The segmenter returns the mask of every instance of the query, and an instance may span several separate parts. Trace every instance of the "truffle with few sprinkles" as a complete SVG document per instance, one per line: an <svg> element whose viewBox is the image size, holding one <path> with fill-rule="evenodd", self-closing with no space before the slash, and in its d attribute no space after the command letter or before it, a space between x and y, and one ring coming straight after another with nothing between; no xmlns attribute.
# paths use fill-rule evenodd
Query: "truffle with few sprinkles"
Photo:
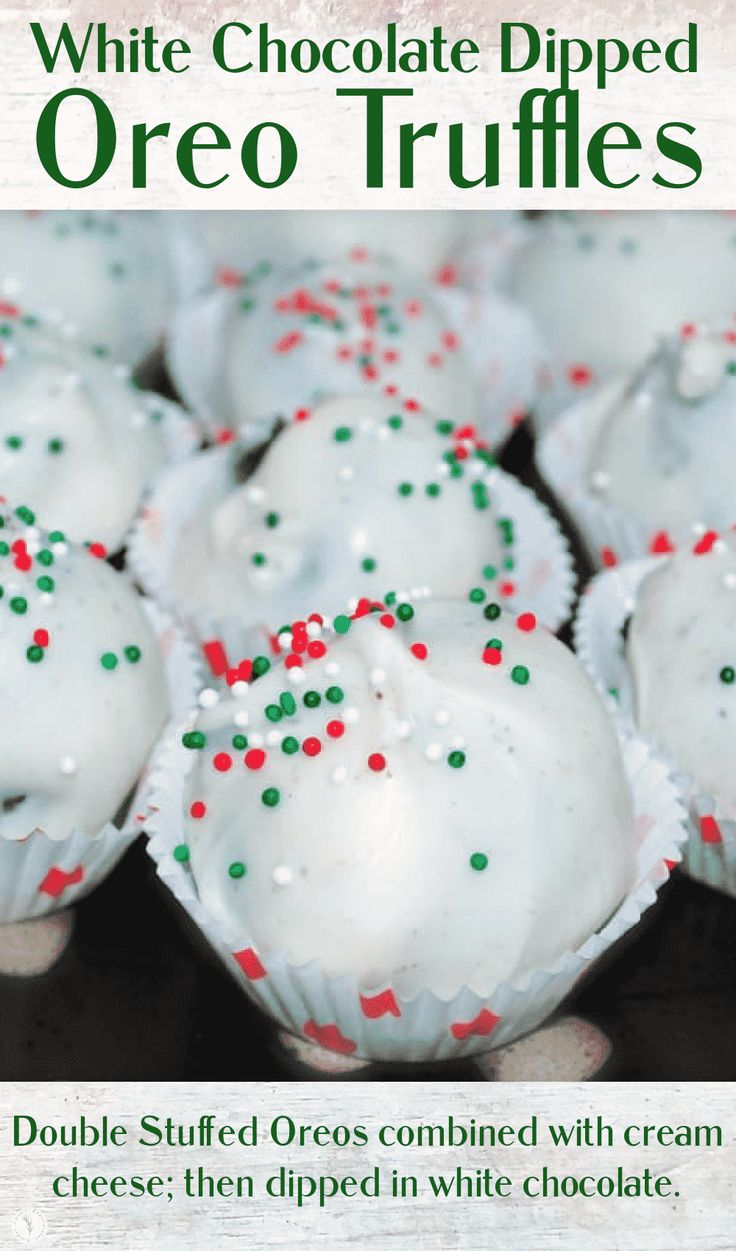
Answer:
<svg viewBox="0 0 736 1251"><path fill-rule="evenodd" d="M14 509L0 506L0 721L3 727L0 757L0 838L23 839L40 829L51 839L63 839L75 830L93 836L108 822L115 819L134 786L165 723L169 706L163 664L157 639L131 582L84 548L69 543L62 531L42 532L30 507L21 505Z"/></svg>
<svg viewBox="0 0 736 1251"><path fill-rule="evenodd" d="M318 613L290 624L280 637L282 651L267 673L233 694L224 687L216 706L206 709L183 732L180 750L188 771L180 842L173 854L188 865L204 908L238 944L254 948L267 966L269 954L280 953L298 966L316 959L329 976L354 973L362 989L387 986L408 997L425 987L449 997L467 984L481 994L552 964L609 916L631 885L634 863L633 808L616 735L595 690L572 654L528 614L499 613L494 623L501 661L487 665L488 626L481 607L466 600L387 601L385 596L330 624ZM295 659L305 682L290 687L288 659ZM316 656L302 646L308 636L324 646ZM234 880L231 865L243 865L242 875ZM273 733L275 707L283 712Z"/></svg>
<svg viewBox="0 0 736 1251"><path fill-rule="evenodd" d="M353 397L325 402L306 420L289 425L275 437L252 475L241 484L236 479L240 451L237 443L203 455L202 473L212 472L212 482L185 514L171 544L174 556L165 592L185 610L203 611L218 618L235 615L244 623L277 631L307 603L320 603L325 611L339 615L362 595L376 596L389 587L421 594L466 595L479 604L489 597L507 599L514 593L514 519L494 513L494 460L474 428L444 419L429 421L384 399ZM164 486L168 493L176 480L176 469ZM347 482L339 471L347 465L352 471ZM278 515L278 526L269 525L269 516Z"/></svg>
<svg viewBox="0 0 736 1251"><path fill-rule="evenodd" d="M626 654L635 703L637 721L643 731L652 737L714 803L719 817L736 821L736 777L733 766L736 750L736 573L736 539L732 531L719 538L712 532L698 538L689 547L659 562L639 587L627 635Z"/></svg>
<svg viewBox="0 0 736 1251"><path fill-rule="evenodd" d="M27 314L16 303L0 302L0 493L11 499L29 501L42 524L56 524L74 541L96 541L112 553L122 545L144 494L169 459L166 440L161 422L162 404L136 387L128 369L113 365L89 348L53 333L35 314Z"/></svg>

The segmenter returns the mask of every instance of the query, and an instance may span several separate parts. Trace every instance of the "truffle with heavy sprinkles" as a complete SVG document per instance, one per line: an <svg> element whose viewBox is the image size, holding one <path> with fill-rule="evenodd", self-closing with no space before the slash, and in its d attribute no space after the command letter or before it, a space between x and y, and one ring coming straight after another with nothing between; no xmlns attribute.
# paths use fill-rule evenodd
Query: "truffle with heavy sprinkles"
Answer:
<svg viewBox="0 0 736 1251"><path fill-rule="evenodd" d="M412 589L446 595L473 595L482 601L495 587L502 596L514 591L514 524L512 518L495 516L488 476L494 460L472 427L427 419L388 399L351 397L327 402L279 432L255 471L244 483L236 484L236 471L240 453L237 445L206 454L222 464L203 500L180 526L168 593L185 606L194 606L220 616L237 613L243 621L275 630L300 613L304 605L317 603L334 614L362 595L377 598L388 590Z"/></svg>
<svg viewBox="0 0 736 1251"><path fill-rule="evenodd" d="M645 578L638 591L628 634L627 659L633 683L637 720L641 729L655 738L704 793L712 797L718 814L729 821L736 821L736 681L736 544L732 533L722 539L707 533L692 546L663 561Z"/></svg>
<svg viewBox="0 0 736 1251"><path fill-rule="evenodd" d="M155 634L129 581L87 550L69 544L61 531L41 532L31 508L21 505L16 510L0 507L0 718L3 728L0 762L0 837L23 840L39 830L52 839L64 839L73 831L93 835L114 818L135 784L166 719L168 706L162 659Z"/></svg>
<svg viewBox="0 0 736 1251"><path fill-rule="evenodd" d="M58 525L72 540L102 543L110 552L122 545L144 492L168 459L162 429L162 406L134 386L126 367L113 367L92 349L50 333L35 316L6 301L0 304L0 492L12 500L29 502L42 525Z"/></svg>
<svg viewBox="0 0 736 1251"><path fill-rule="evenodd" d="M250 274L229 276L220 289L186 303L174 318L168 353L173 376L186 400L206 417L233 426L281 419L292 420L296 414L328 397L362 392L408 402L462 422L477 420L478 399L457 332L449 327L423 281L392 262L374 259L363 249L354 249L348 258L328 263L307 263L290 271L268 272L269 266L260 265Z"/></svg>
<svg viewBox="0 0 736 1251"><path fill-rule="evenodd" d="M366 992L388 987L405 999L426 988L447 999L466 986L485 996L502 983L517 983L536 969L545 969L607 921L631 886L635 869L632 801L615 732L598 696L574 657L527 613L515 617L488 603L395 600L362 606L330 624L316 613L281 637L282 658L251 684L240 682L218 699L208 694L196 723L185 731L181 749L193 763L187 785L185 836L173 854L189 866L204 908L240 946L264 962L276 952L298 966L315 959L329 977L353 972Z"/></svg>

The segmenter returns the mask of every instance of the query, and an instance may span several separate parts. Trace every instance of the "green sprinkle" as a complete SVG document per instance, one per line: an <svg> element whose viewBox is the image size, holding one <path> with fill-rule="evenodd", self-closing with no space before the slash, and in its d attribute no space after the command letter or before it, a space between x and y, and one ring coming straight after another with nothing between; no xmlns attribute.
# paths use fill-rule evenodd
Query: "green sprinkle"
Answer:
<svg viewBox="0 0 736 1251"><path fill-rule="evenodd" d="M270 512L266 514L264 521L267 527L274 528L279 525L280 519L279 513L274 512Z"/></svg>
<svg viewBox="0 0 736 1251"><path fill-rule="evenodd" d="M491 564L484 566L483 571L483 576L488 580L494 580L497 576L497 569Z"/></svg>
<svg viewBox="0 0 736 1251"><path fill-rule="evenodd" d="M325 696L328 701L334 704L340 703L344 697L344 691L338 686L334 685L327 688Z"/></svg>
<svg viewBox="0 0 736 1251"><path fill-rule="evenodd" d="M189 749L202 749L206 743L206 737L204 733L200 731L189 731L182 734L182 742L183 746Z"/></svg>
<svg viewBox="0 0 736 1251"><path fill-rule="evenodd" d="M484 609L484 617L488 620L493 621L498 619L501 614L501 607L496 603L491 601Z"/></svg>
<svg viewBox="0 0 736 1251"><path fill-rule="evenodd" d="M190 852L187 844L182 843L176 846L173 851L173 856L175 860L181 863L184 863L188 861L190 857Z"/></svg>
<svg viewBox="0 0 736 1251"><path fill-rule="evenodd" d="M395 604L397 596L395 591L389 591L384 597L385 606L389 607Z"/></svg>
<svg viewBox="0 0 736 1251"><path fill-rule="evenodd" d="M334 434L334 438L336 442L348 442L352 437L352 430L348 427L343 426L335 429Z"/></svg>
<svg viewBox="0 0 736 1251"><path fill-rule="evenodd" d="M118 666L118 658L113 652L106 652L100 658L100 664L105 670L112 671Z"/></svg>
<svg viewBox="0 0 736 1251"><path fill-rule="evenodd" d="M12 450L19 450L23 445L23 440L21 436L15 435L10 435L5 440L6 446Z"/></svg>
<svg viewBox="0 0 736 1251"><path fill-rule="evenodd" d="M255 552L251 558L251 562L254 566L261 567L266 564L266 557L264 553L260 552Z"/></svg>
<svg viewBox="0 0 736 1251"><path fill-rule="evenodd" d="M414 489L413 484L407 481L399 483L398 488L398 494L404 497L408 497L412 494Z"/></svg>
<svg viewBox="0 0 736 1251"><path fill-rule="evenodd" d="M454 428L453 423L446 419L437 421L435 428L440 435L450 435Z"/></svg>
<svg viewBox="0 0 736 1251"><path fill-rule="evenodd" d="M47 444L48 451L52 454L57 454L63 451L64 445L62 438L50 438Z"/></svg>
<svg viewBox="0 0 736 1251"><path fill-rule="evenodd" d="M732 684L736 678L736 671L732 666L727 666L722 668L719 675L722 682L726 684Z"/></svg>
<svg viewBox="0 0 736 1251"><path fill-rule="evenodd" d="M266 656L256 656L253 661L252 671L255 677L261 677L271 669L271 663Z"/></svg>
<svg viewBox="0 0 736 1251"><path fill-rule="evenodd" d="M43 659L44 651L42 647L34 644L27 648L26 655L29 662L34 663L38 663Z"/></svg>
<svg viewBox="0 0 736 1251"><path fill-rule="evenodd" d="M486 597L485 589L478 587L471 589L468 596L470 603L483 603Z"/></svg>
<svg viewBox="0 0 736 1251"><path fill-rule="evenodd" d="M455 750L450 752L447 758L447 762L451 767L456 769L460 768L465 764L466 758L465 753L461 751Z"/></svg>
<svg viewBox="0 0 736 1251"><path fill-rule="evenodd" d="M283 715L281 707L275 704L271 704L265 707L265 715L268 720L272 722L277 722L281 720Z"/></svg>
<svg viewBox="0 0 736 1251"><path fill-rule="evenodd" d="M348 632L351 626L351 619L347 616L342 614L335 617L333 623L333 627L336 633L340 634L344 634Z"/></svg>
<svg viewBox="0 0 736 1251"><path fill-rule="evenodd" d="M411 604L406 603L402 603L397 606L396 613L397 617L403 622L406 622L410 620L414 617L414 609Z"/></svg>
<svg viewBox="0 0 736 1251"><path fill-rule="evenodd" d="M27 602L25 598L18 596L16 596L10 599L9 604L11 611L19 615L25 614L27 610Z"/></svg>
<svg viewBox="0 0 736 1251"><path fill-rule="evenodd" d="M514 682L520 685L525 685L528 683L530 675L529 669L525 666L521 665L515 665L511 671L511 677Z"/></svg>
<svg viewBox="0 0 736 1251"><path fill-rule="evenodd" d="M9 555L10 549L9 544L3 540L0 544L0 555L5 556Z"/></svg>
<svg viewBox="0 0 736 1251"><path fill-rule="evenodd" d="M361 562L361 567L363 571L369 573L375 571L377 564L376 560L371 557L366 557Z"/></svg>
<svg viewBox="0 0 736 1251"><path fill-rule="evenodd" d="M237 733L232 738L231 743L233 748L238 751L241 751L246 749L248 745L248 741L247 736Z"/></svg>
<svg viewBox="0 0 736 1251"><path fill-rule="evenodd" d="M41 549L37 554L36 559L40 564L46 567L49 567L54 564L54 555L49 549Z"/></svg>
<svg viewBox="0 0 736 1251"><path fill-rule="evenodd" d="M293 736L287 736L282 740L281 747L282 751L286 754L293 754L299 750L299 741Z"/></svg>
<svg viewBox="0 0 736 1251"><path fill-rule="evenodd" d="M26 524L30 526L34 525L36 520L35 513L29 508L25 506L21 506L15 510L15 513L18 518Z"/></svg>
<svg viewBox="0 0 736 1251"><path fill-rule="evenodd" d="M388 426L393 430L398 430L402 428L403 424L403 418L398 415L393 415L388 418Z"/></svg>
<svg viewBox="0 0 736 1251"><path fill-rule="evenodd" d="M290 692L286 691L281 693L279 700L280 706L284 714L291 716L296 712L297 707L295 698Z"/></svg>
<svg viewBox="0 0 736 1251"><path fill-rule="evenodd" d="M321 702L321 696L317 691L311 690L305 693L303 697L304 705L310 708L316 708Z"/></svg>
<svg viewBox="0 0 736 1251"><path fill-rule="evenodd" d="M228 873L231 878L236 879L240 879L244 877L247 871L246 866L243 862L237 861L230 864L228 868Z"/></svg>
<svg viewBox="0 0 736 1251"><path fill-rule="evenodd" d="M736 361L730 361L726 366L726 373L730 375L736 375Z"/></svg>
<svg viewBox="0 0 736 1251"><path fill-rule="evenodd" d="M428 497L433 498L437 498L441 492L441 488L439 484L433 482L426 485L425 490Z"/></svg>
<svg viewBox="0 0 736 1251"><path fill-rule="evenodd" d="M50 532L48 537L51 543L59 543L65 541L65 534L59 530L55 530Z"/></svg>
<svg viewBox="0 0 736 1251"><path fill-rule="evenodd" d="M479 852L475 852L470 857L469 863L472 869L476 871L482 871L486 869L488 865L488 857L486 854Z"/></svg>
<svg viewBox="0 0 736 1251"><path fill-rule="evenodd" d="M270 807L274 807L278 805L280 798L280 791L275 787L268 787L262 793L261 799L264 805Z"/></svg>
<svg viewBox="0 0 736 1251"><path fill-rule="evenodd" d="M134 664L138 663L141 657L141 649L135 645L129 645L123 648L124 654L129 663Z"/></svg>
<svg viewBox="0 0 736 1251"><path fill-rule="evenodd" d="M37 580L36 584L38 589L43 592L50 593L54 591L55 587L54 579L47 575L42 575Z"/></svg>
<svg viewBox="0 0 736 1251"><path fill-rule="evenodd" d="M488 640L486 647L492 649L496 650L501 651L503 646L502 640L494 637Z"/></svg>

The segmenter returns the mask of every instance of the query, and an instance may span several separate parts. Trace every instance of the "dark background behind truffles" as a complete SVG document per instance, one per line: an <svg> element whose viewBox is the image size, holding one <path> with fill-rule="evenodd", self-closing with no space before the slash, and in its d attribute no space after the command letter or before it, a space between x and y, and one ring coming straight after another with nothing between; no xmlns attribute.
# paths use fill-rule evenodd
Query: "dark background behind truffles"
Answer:
<svg viewBox="0 0 736 1251"><path fill-rule="evenodd" d="M49 972L37 978L0 978L3 1026L0 1036L0 1080L273 1080L305 1076L280 1045L274 1025L245 996L156 878L154 867L139 841L108 879L76 908L76 928L65 954ZM601 962L566 1007L601 1027L613 1044L613 1054L601 1077L633 1081L736 1080L736 902L677 873L639 925ZM367 1072L383 1079L479 1080L479 1072L470 1061L432 1066L373 1065ZM522 426L507 446L501 463L550 501L533 470L530 435ZM580 574L591 574L568 523Z"/></svg>

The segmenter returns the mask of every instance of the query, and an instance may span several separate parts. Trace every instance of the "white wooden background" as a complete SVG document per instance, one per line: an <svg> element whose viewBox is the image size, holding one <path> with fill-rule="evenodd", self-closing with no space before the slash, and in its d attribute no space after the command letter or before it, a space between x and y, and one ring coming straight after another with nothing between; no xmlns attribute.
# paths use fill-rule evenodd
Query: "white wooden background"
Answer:
<svg viewBox="0 0 736 1251"><path fill-rule="evenodd" d="M47 1248L104 1248L115 1245L130 1251L173 1251L180 1248L235 1248L349 1251L366 1246L382 1251L449 1251L457 1246L480 1251L571 1251L721 1251L736 1247L734 1214L736 1090L733 1085L668 1085L370 1084L358 1083L137 1085L4 1084L0 1117L0 1248L29 1244ZM42 1122L70 1123L82 1113L96 1119L104 1112L135 1130L142 1113L169 1115L187 1123L210 1111L220 1123L236 1124L257 1113L262 1131L279 1112L307 1124L364 1124L373 1138L380 1123L433 1123L452 1115L458 1120L520 1125L535 1112L541 1124L595 1114L619 1128L634 1123L720 1123L724 1132L724 1147L705 1151L670 1148L555 1149L541 1137L538 1149L510 1147L487 1150L391 1150L374 1145L355 1150L275 1148L264 1135L258 1148L171 1149L130 1146L120 1149L11 1148L11 1114L28 1113ZM519 1193L503 1199L433 1200L421 1181L427 1173L482 1166L518 1179L546 1163L558 1173L607 1173L621 1163L631 1174L647 1167L676 1181L680 1199L582 1199L531 1201ZM74 1202L50 1198L50 1181L76 1163L89 1174L157 1173L178 1178L186 1166L201 1165L211 1173L250 1174L256 1179L255 1199L91 1199ZM313 1203L299 1210L283 1202L258 1197L259 1184L282 1164L302 1171L362 1175L378 1164L387 1178L393 1167L420 1178L420 1196L413 1200L337 1199L321 1210Z"/></svg>
<svg viewBox="0 0 736 1251"><path fill-rule="evenodd" d="M116 0L64 0L46 7L38 0L18 0L0 5L0 74L3 85L3 124L0 130L0 205L7 207L95 206L100 207L553 207L729 207L736 202L736 115L732 107L736 36L728 5L710 0L640 0L624 3L563 0L553 6L533 0L266 0L251 6L226 4L223 0L155 0L150 5ZM579 191L517 190L516 137L511 127L522 91L531 86L556 86L556 80L543 74L499 75L499 21L531 21L543 30L550 20L559 35L669 41L686 33L688 20L699 21L700 68L697 75L623 73L598 92L590 75L581 76L583 132L587 137L603 122L625 120L640 132L644 149L631 157L616 155L612 169L641 170L642 176L626 191L609 191L584 172ZM213 65L209 47L215 28L227 19L270 22L273 34L326 38L337 33L353 37L378 31L396 19L404 36L429 34L434 23L441 22L448 38L473 37L482 50L481 70L469 75L297 75L224 74ZM383 191L364 192L362 101L337 101L335 86L415 86L415 98L387 105L394 136L401 121L438 121L443 134L449 122L466 122L468 151L480 154L485 122L501 124L503 183L498 189L457 190L448 182L446 146L425 140L418 145L418 185L411 193L396 188L395 143L387 143L387 182ZM45 74L28 27L29 20L46 21L50 35L65 18L82 31L89 20L108 20L108 36L126 36L129 26L153 24L160 38L185 37L194 49L191 69L183 74L98 75L85 69L77 79L69 70ZM103 95L118 123L118 153L110 171L99 184L81 193L56 186L44 172L35 154L35 127L43 105L55 92L72 85L85 86ZM276 192L255 189L238 169L237 152L247 128L263 120L278 120L294 132L301 156L293 180ZM216 190L202 191L189 186L175 169L174 142L187 125L204 120L218 122L232 139L235 152L213 156L211 168L232 170L231 177ZM658 126L676 119L696 126L695 144L703 158L704 174L694 187L682 193L656 187L650 180L658 164L654 144ZM148 190L134 192L130 185L130 128L140 122L170 121L173 141L155 140L151 146L151 178ZM90 114L85 107L64 112L64 151L82 155Z"/></svg>

